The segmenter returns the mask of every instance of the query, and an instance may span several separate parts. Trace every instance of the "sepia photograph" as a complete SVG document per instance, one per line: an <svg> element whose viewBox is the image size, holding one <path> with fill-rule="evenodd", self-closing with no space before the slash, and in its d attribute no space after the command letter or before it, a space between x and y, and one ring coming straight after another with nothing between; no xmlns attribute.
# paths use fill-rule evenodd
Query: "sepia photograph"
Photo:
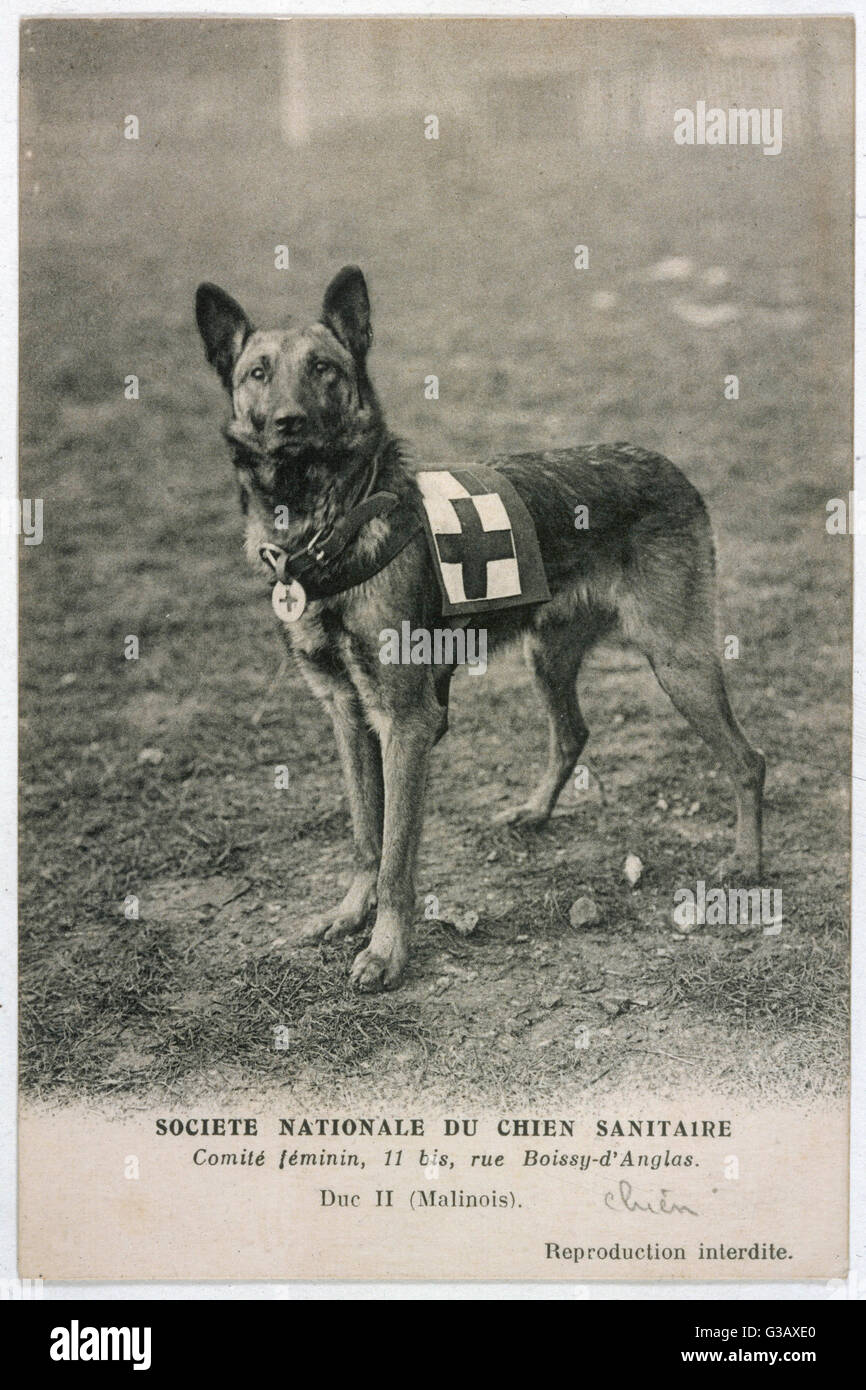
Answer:
<svg viewBox="0 0 866 1390"><path fill-rule="evenodd" d="M854 23L849 19L174 18L25 18L20 29L20 847L21 1241L28 1273L62 1278L205 1277L833 1278L847 1271L852 555L859 517L853 482ZM232 1209L207 1248L189 1238L192 1223Z"/></svg>

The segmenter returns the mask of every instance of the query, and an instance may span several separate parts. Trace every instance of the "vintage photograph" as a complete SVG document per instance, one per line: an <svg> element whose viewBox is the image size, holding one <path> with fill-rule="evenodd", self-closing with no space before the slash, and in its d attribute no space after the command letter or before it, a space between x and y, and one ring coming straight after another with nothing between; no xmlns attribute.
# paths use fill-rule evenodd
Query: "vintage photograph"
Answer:
<svg viewBox="0 0 866 1390"><path fill-rule="evenodd" d="M176 19L28 19L21 24L20 497L20 1079L23 1123L60 1164L69 1133L153 1114L147 1141L173 1160L188 1141L193 1168L210 1164L210 1136L258 1132L200 1128L204 1116L437 1116L439 1140L447 1116L495 1116L499 1136L532 1137L502 1117L590 1115L593 1135L702 1139L743 1164L732 1106L759 1153L766 1107L814 1106L815 1134L835 1135L823 1234L836 1251L796 1269L833 1274L844 1260L845 1131L848 1083L851 688L853 293L853 23L843 19ZM24 1227L43 1251L36 1199L51 1171L23 1136ZM539 1136L564 1153L578 1146L560 1118ZM309 1129L337 1155L354 1131ZM470 1192L472 1173L454 1170L448 1191ZM261 1163L292 1162L284 1136ZM245 1275L227 1259L193 1272ZM153 1276L188 1270L174 1253ZM496 1175L518 1208L520 1183Z"/></svg>

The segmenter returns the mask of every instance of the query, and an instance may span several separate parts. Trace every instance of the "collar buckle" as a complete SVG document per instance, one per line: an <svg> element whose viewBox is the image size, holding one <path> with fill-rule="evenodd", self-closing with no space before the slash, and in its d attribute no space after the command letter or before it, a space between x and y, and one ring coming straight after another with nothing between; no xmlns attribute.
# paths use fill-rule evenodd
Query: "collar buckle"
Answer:
<svg viewBox="0 0 866 1390"><path fill-rule="evenodd" d="M258 547L260 557L268 566L279 582L285 579L285 569L288 558L288 552L281 547L271 543L265 543Z"/></svg>

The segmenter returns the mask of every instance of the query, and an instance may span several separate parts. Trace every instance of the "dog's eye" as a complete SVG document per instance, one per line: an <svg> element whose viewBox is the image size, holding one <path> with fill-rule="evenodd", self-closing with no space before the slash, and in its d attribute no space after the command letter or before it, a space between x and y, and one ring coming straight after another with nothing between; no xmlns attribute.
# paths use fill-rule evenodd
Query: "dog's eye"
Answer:
<svg viewBox="0 0 866 1390"><path fill-rule="evenodd" d="M334 365L326 360L320 359L313 362L313 372L319 376L323 376L335 370Z"/></svg>
<svg viewBox="0 0 866 1390"><path fill-rule="evenodd" d="M257 380L264 380L266 375L264 367L260 366L253 367L249 374L252 379Z"/></svg>

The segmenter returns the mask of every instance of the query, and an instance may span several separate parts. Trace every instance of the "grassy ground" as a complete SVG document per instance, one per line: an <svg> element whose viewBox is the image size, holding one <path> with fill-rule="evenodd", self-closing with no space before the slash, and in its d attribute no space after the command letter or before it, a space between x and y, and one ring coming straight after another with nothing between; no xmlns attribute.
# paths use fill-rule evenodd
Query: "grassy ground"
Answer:
<svg viewBox="0 0 866 1390"><path fill-rule="evenodd" d="M45 544L24 551L22 594L22 1069L34 1093L186 1093L284 1083L342 1097L422 1087L429 1096L540 1097L635 1086L658 1093L697 1083L764 1094L844 1084L847 992L850 542L824 532L825 500L848 492L850 352L845 206L795 162L744 151L585 152L550 140L482 142L468 129L428 143L408 121L294 152L250 129L226 145L217 128L192 140L166 117L137 146L119 139L113 124L65 113L34 128L23 175L22 495L45 498ZM281 654L266 597L244 568L232 478L217 435L224 403L204 365L191 314L198 279L222 282L260 318L314 311L328 275L348 260L369 272L377 333L372 369L392 422L431 461L582 441L627 439L670 454L706 494L718 535L724 632L739 636L740 658L726 663L736 711L768 759L765 886L782 888L785 922L778 936L711 926L683 937L672 928L673 890L706 877L731 838L730 790L638 658L612 645L597 653L581 676L591 781L540 834L491 828L491 811L519 797L543 761L544 725L516 653L479 680L455 681L450 734L437 752L420 871L417 940L404 987L389 997L357 998L346 988L350 948L311 953L293 945L302 921L341 897L348 871L348 816L329 726L293 670L272 689ZM603 913L592 929L569 927L569 903L589 890ZM643 886L632 893L620 875L628 851L648 866ZM666 257L686 258L682 279L652 278ZM470 937L449 925L466 911L480 914ZM275 244L290 245L291 271L273 269ZM723 375L739 374L740 400L724 401ZM575 243L590 246L590 270L572 269ZM126 374L140 376L140 400L123 399ZM440 400L423 399L426 374L440 376ZM274 789L277 764L289 765L291 789ZM139 637L140 659L124 660L126 635ZM422 917L426 894L439 899L439 920ZM139 919L123 917L127 895L140 899Z"/></svg>

